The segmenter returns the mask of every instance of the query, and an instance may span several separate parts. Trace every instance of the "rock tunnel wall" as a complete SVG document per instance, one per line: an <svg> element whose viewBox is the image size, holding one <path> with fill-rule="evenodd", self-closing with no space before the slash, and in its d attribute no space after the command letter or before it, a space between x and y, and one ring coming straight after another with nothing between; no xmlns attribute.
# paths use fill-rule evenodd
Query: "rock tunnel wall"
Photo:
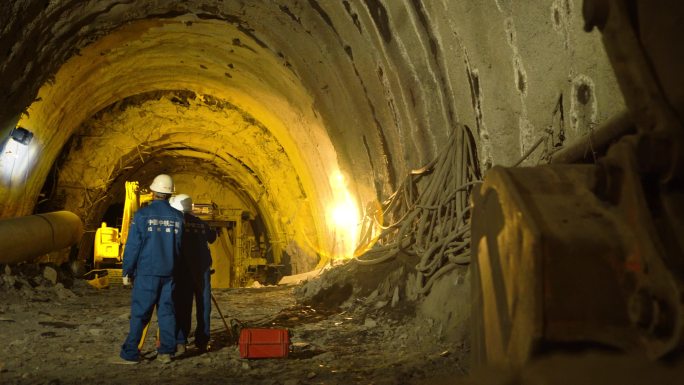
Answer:
<svg viewBox="0 0 684 385"><path fill-rule="evenodd" d="M87 135L94 116L119 101L157 91L191 91L202 100L220 100L237 107L268 133L285 157L265 162L233 141L224 119L208 113L201 117L215 124L217 136L207 135L200 118L188 124L200 135L196 146L204 148L220 142L231 148L224 151L256 174L212 165L234 185L242 185L253 202L260 202L253 180L263 181L273 228L294 229L284 242L293 242L293 249L303 248L302 258L315 260L335 243L325 211L339 191L329 178L339 170L358 206L387 197L407 173L433 159L453 129L464 123L476 134L479 159L484 169L496 164L512 165L542 136L547 139L525 164L541 163L549 152L583 135L620 110L624 104L597 32L583 33L580 1L353 0L206 1L69 1L15 0L0 4L0 121L3 137L18 122L36 134L29 151L36 158L20 172L6 171L0 196L0 217L23 215L33 211L52 168L74 135ZM181 134L183 129L162 123L158 119L134 129L146 146L163 136L154 126ZM143 121L153 110L135 106L127 125ZM112 169L94 169L93 180L112 180ZM189 115L182 105L166 115L172 120ZM112 154L94 163L108 164L116 157ZM194 152L182 156L212 162ZM283 163L292 175L270 165Z"/></svg>

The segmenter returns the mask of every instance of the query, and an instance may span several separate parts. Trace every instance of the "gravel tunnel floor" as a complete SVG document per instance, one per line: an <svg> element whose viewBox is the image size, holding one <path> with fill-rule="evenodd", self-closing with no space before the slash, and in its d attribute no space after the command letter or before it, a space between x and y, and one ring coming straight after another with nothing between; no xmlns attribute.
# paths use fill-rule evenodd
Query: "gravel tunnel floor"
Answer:
<svg viewBox="0 0 684 385"><path fill-rule="evenodd" d="M58 283L54 285L22 285L0 291L0 336L4 343L0 350L0 383L7 384L158 384L215 384L402 384L421 383L433 376L453 379L466 373L467 347L436 342L430 337L431 325L384 316L375 309L362 306L339 309L316 308L297 304L291 287L271 287L232 289L213 289L214 294L227 321L235 319L247 326L286 327L292 332L292 351L287 359L241 360L237 345L230 344L227 331L217 311L212 311L212 344L209 352L201 353L193 347L191 337L188 351L169 364L162 364L156 360L154 341L156 325L154 316L142 354L145 358L137 365L118 365L111 362L118 358L119 347L127 334L130 302L130 289L115 287L100 290L90 287L85 281L77 280L70 290Z"/></svg>

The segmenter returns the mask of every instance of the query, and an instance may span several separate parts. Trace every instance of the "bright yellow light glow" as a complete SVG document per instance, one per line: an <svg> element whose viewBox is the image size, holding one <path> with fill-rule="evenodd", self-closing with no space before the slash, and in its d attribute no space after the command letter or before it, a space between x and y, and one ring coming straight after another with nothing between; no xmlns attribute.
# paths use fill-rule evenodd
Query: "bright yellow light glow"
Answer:
<svg viewBox="0 0 684 385"><path fill-rule="evenodd" d="M359 239L356 248L354 252L354 256L359 256L371 249L378 240L382 233L384 220L382 205L377 201L371 201L366 205L361 222L359 233Z"/></svg>
<svg viewBox="0 0 684 385"><path fill-rule="evenodd" d="M3 147L0 156L0 181L8 187L19 184L25 183L29 172L33 165L35 147L30 144L26 145L18 142L13 139L8 139Z"/></svg>
<svg viewBox="0 0 684 385"><path fill-rule="evenodd" d="M359 214L356 202L347 188L346 182L342 174L338 171L333 174L330 178L330 182L333 195L333 201L328 210L328 221L332 231L332 249L330 253L333 260L340 259L347 259L352 258L358 239Z"/></svg>
<svg viewBox="0 0 684 385"><path fill-rule="evenodd" d="M332 218L335 225L339 227L345 228L355 226L357 221L357 216L354 212L355 208L352 202L342 202L332 209Z"/></svg>

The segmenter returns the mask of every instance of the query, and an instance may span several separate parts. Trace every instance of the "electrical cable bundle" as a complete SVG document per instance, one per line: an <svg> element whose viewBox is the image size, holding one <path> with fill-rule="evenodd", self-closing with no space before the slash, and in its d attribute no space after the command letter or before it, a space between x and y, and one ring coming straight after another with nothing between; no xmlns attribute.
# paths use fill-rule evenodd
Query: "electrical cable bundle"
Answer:
<svg viewBox="0 0 684 385"><path fill-rule="evenodd" d="M372 248L356 259L357 263L367 265L380 263L395 257L400 251L420 258L415 268L420 276L417 281L419 293L426 294L437 279L457 266L470 264L470 227L469 198L473 185L482 180L477 157L475 141L468 126L459 126L450 136L445 147L436 159L420 169L411 171L394 193L376 209L367 209L361 232L361 245L375 244ZM381 228L379 235L373 236L374 229Z"/></svg>

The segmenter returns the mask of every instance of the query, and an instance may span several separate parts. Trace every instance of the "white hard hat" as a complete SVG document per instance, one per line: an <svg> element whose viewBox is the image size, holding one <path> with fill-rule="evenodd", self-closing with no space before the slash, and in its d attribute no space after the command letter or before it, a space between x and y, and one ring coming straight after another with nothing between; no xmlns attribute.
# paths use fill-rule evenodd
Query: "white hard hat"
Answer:
<svg viewBox="0 0 684 385"><path fill-rule="evenodd" d="M161 175L156 176L150 186L150 190L154 192L168 194L172 194L174 190L174 186L172 178L168 175L164 174L159 174Z"/></svg>
<svg viewBox="0 0 684 385"><path fill-rule="evenodd" d="M171 206L176 209L182 212L186 212L187 213L192 211L192 200L190 196L186 194L180 194L172 197L169 202Z"/></svg>

